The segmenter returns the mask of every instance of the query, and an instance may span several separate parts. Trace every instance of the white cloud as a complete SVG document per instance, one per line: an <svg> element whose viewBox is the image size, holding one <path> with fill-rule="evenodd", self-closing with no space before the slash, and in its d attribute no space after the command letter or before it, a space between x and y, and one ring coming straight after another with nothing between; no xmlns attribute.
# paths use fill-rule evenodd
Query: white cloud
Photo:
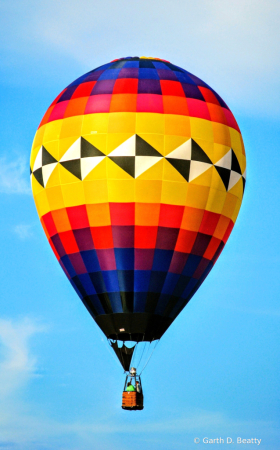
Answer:
<svg viewBox="0 0 280 450"><path fill-rule="evenodd" d="M26 240L32 237L33 236L33 232L32 230L33 226L29 224L19 224L14 227L14 232L18 237L18 238L22 240Z"/></svg>
<svg viewBox="0 0 280 450"><path fill-rule="evenodd" d="M0 193L9 194L31 194L31 190L28 178L28 170L26 162L23 157L19 157L18 158L8 162L6 158L2 157L0 160Z"/></svg>

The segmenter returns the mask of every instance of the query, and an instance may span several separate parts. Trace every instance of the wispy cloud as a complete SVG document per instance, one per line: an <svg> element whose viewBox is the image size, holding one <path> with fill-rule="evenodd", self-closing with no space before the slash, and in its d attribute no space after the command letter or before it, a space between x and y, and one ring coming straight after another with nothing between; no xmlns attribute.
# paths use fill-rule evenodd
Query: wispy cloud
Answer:
<svg viewBox="0 0 280 450"><path fill-rule="evenodd" d="M14 227L14 232L20 240L26 240L32 237L33 235L33 226L29 224L19 224Z"/></svg>
<svg viewBox="0 0 280 450"><path fill-rule="evenodd" d="M9 194L31 194L31 189L28 181L28 170L26 160L22 157L18 157L12 161L8 161L4 156L0 160L0 193Z"/></svg>

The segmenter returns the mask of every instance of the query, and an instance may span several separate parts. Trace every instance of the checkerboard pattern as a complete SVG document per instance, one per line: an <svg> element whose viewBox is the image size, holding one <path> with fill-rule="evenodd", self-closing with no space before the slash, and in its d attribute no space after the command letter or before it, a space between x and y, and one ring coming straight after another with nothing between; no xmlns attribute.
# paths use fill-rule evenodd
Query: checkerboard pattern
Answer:
<svg viewBox="0 0 280 450"><path fill-rule="evenodd" d="M192 297L212 268L221 252L232 230L242 202L246 176L246 159L242 137L236 120L226 104L216 92L196 76L164 60L142 57L128 57L113 61L80 77L61 92L48 109L41 122L34 139L31 155L31 181L36 207L49 242L61 266L74 288L97 323L101 316L106 316L113 323L122 316L133 315L155 317L172 322ZM146 339L144 330L140 339ZM113 334L103 330L108 337Z"/></svg>

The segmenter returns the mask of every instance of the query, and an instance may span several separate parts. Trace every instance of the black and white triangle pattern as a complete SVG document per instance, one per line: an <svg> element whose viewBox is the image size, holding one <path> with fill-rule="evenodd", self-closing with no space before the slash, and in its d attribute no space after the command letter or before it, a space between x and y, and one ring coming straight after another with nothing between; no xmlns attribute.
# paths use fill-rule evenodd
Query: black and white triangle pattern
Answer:
<svg viewBox="0 0 280 450"><path fill-rule="evenodd" d="M221 178L226 190L230 190L242 177L243 187L244 192L246 177L246 171L242 174L240 166L234 151L231 148L226 155L214 164L212 162L204 151L193 139L189 139L170 153L165 157L162 155L147 142L138 135L133 135L110 153L107 157L132 177L136 178L163 159L167 161L185 178L187 182L190 182L214 166ZM42 145L35 160L32 173L38 182L45 188L51 175L57 164L60 164L71 173L82 181L106 156L106 155L81 136L77 141L74 142L58 162Z"/></svg>

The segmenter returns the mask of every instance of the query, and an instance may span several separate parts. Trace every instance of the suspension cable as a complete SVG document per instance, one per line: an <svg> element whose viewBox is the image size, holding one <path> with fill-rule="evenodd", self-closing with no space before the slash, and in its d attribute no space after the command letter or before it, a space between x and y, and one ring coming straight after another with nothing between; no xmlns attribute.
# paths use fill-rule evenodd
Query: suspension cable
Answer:
<svg viewBox="0 0 280 450"><path fill-rule="evenodd" d="M158 340L155 345L154 348L151 353L147 361L139 375L141 375L146 367L152 356L155 350L155 349L157 346L160 340Z"/></svg>

